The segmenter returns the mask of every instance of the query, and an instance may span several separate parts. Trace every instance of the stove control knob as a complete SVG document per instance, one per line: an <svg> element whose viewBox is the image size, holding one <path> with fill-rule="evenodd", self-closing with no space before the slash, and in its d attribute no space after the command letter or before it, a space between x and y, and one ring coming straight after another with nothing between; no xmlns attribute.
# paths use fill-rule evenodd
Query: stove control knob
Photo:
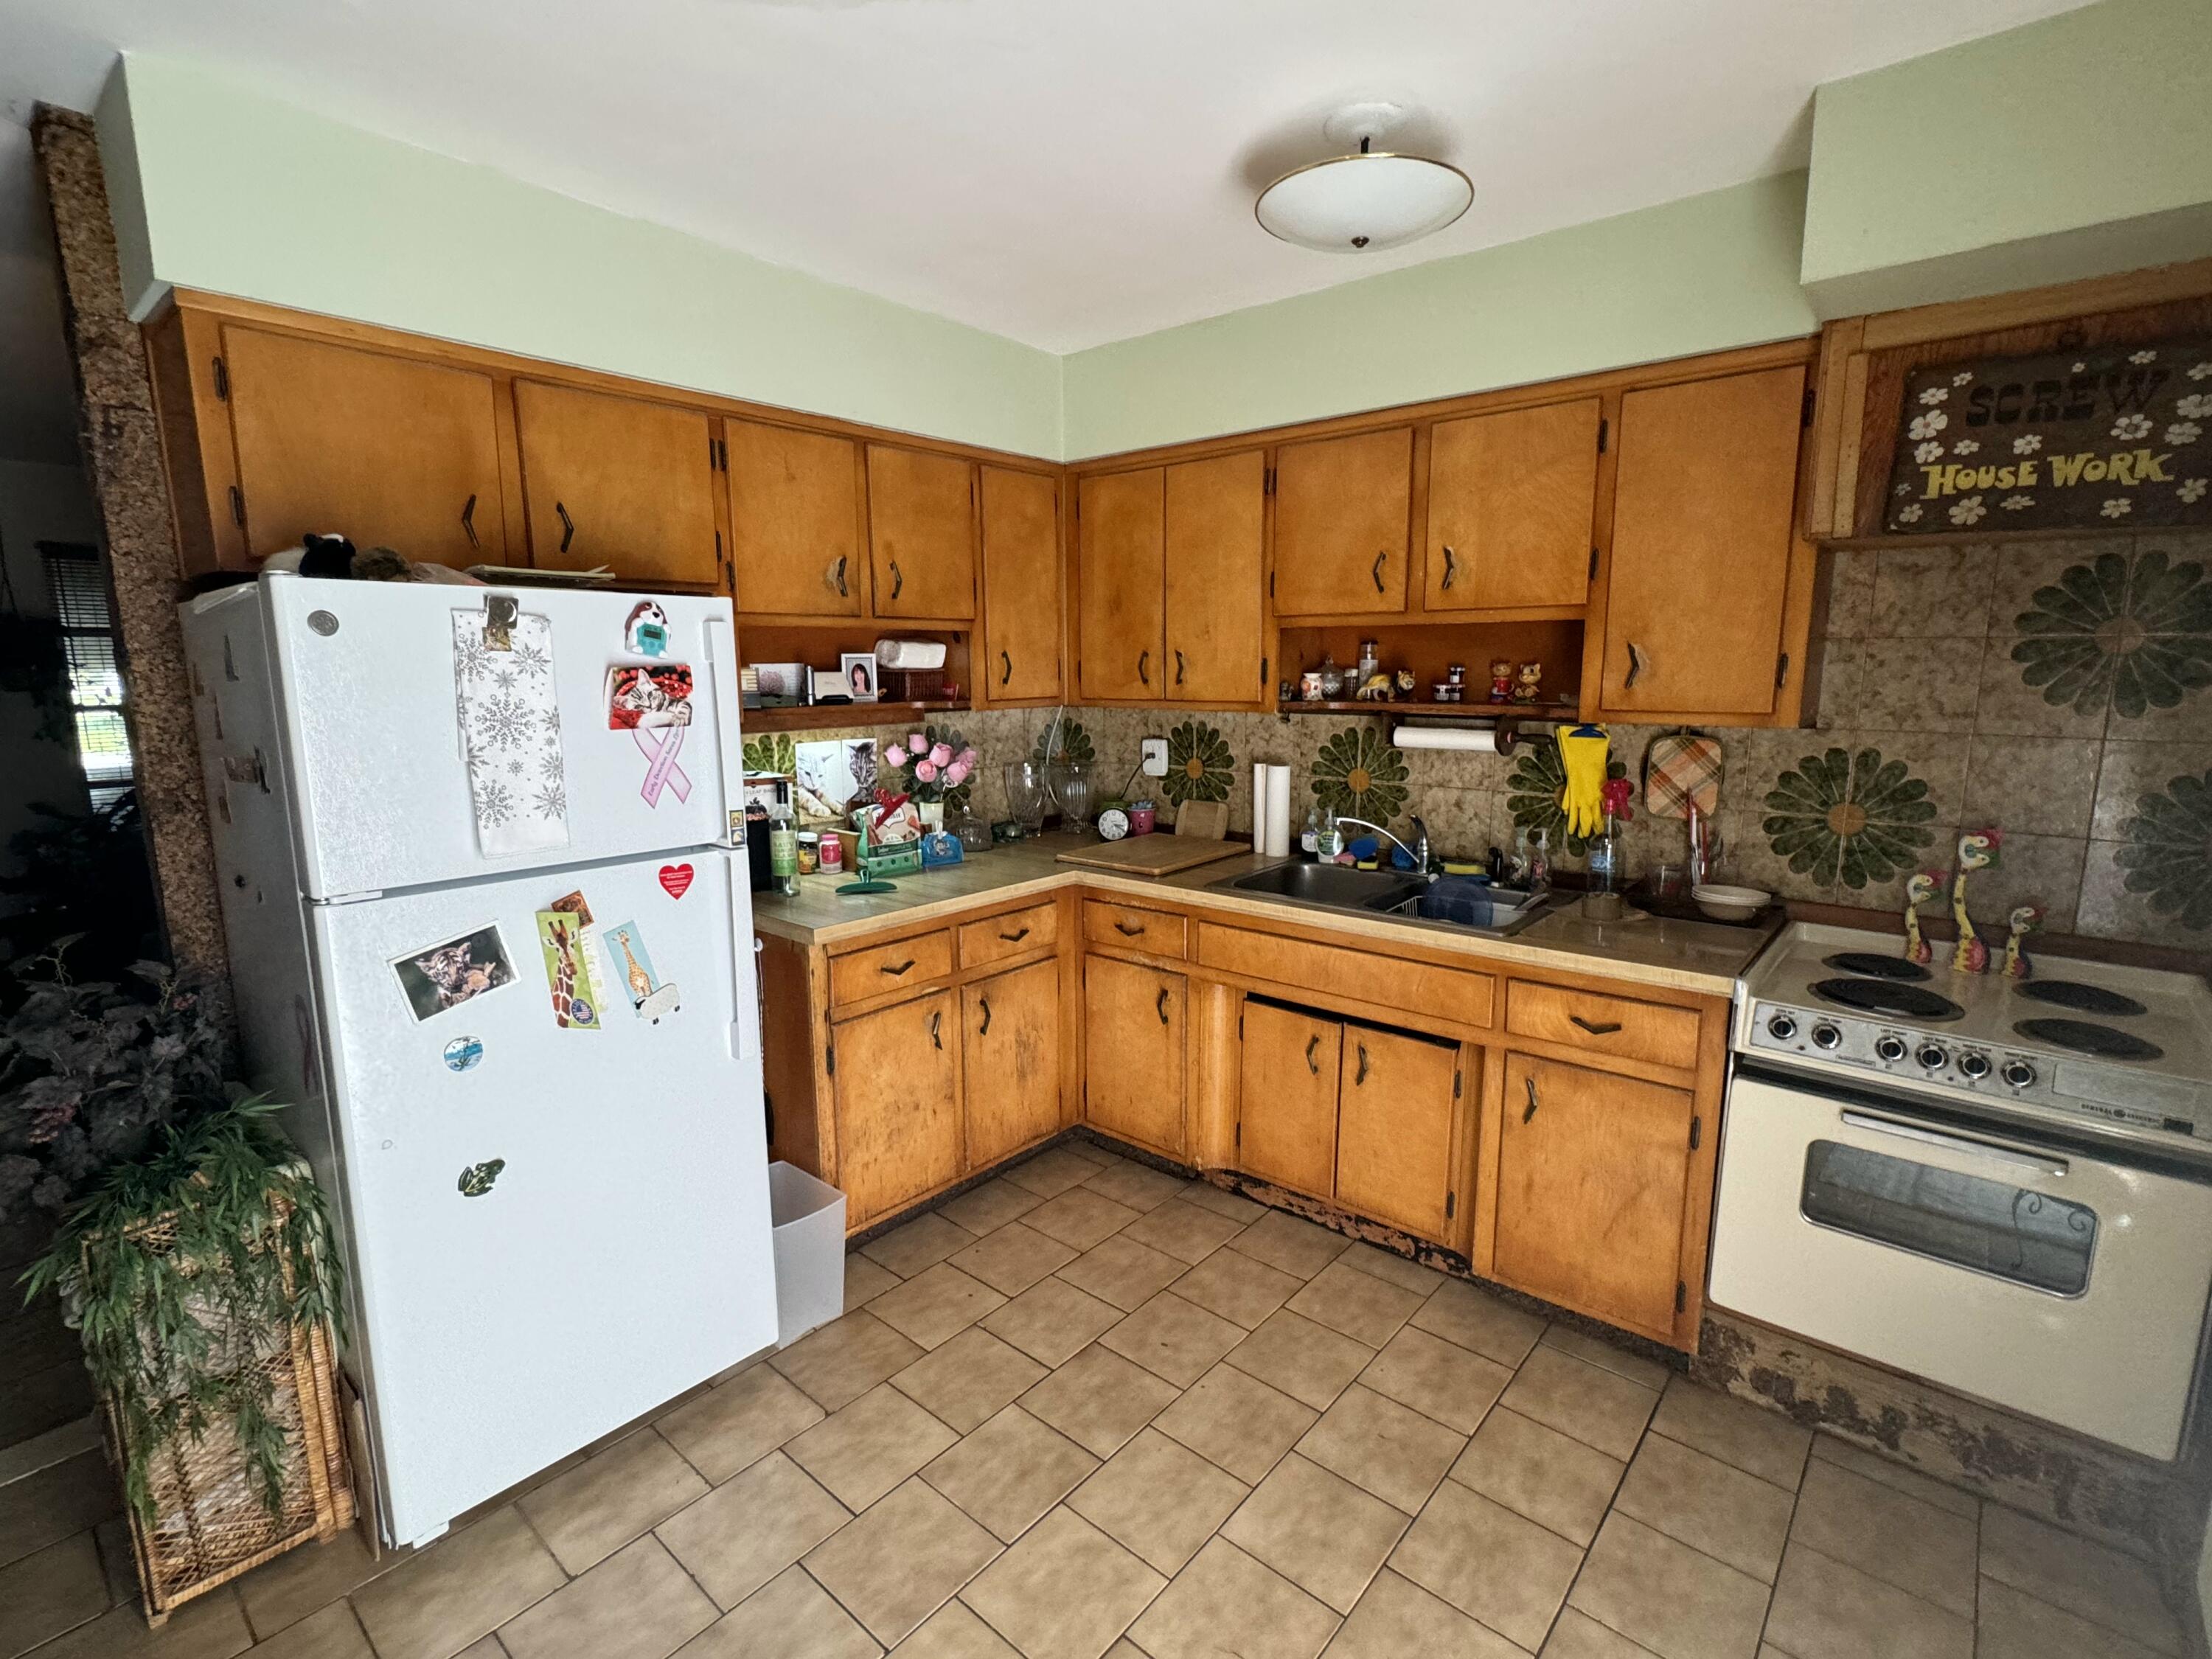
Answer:
<svg viewBox="0 0 2212 1659"><path fill-rule="evenodd" d="M1939 1044L1927 1042L1917 1050L1916 1059L1921 1066L1931 1072L1942 1069L1948 1060L1947 1051Z"/></svg>
<svg viewBox="0 0 2212 1659"><path fill-rule="evenodd" d="M2016 1090L2027 1089L2037 1080L2037 1073L2033 1065L2023 1059L2014 1058L2006 1061L2001 1070L2002 1079L2009 1086Z"/></svg>
<svg viewBox="0 0 2212 1659"><path fill-rule="evenodd" d="M1789 1042L1796 1036L1797 1027L1795 1018L1787 1013L1778 1012L1770 1018L1766 1028L1769 1036L1777 1042Z"/></svg>
<svg viewBox="0 0 2212 1659"><path fill-rule="evenodd" d="M1835 1025L1824 1022L1814 1025L1810 1034L1813 1042L1819 1048L1832 1051L1840 1047L1843 1034Z"/></svg>
<svg viewBox="0 0 2212 1659"><path fill-rule="evenodd" d="M1886 1034L1876 1040L1874 1048L1876 1056L1886 1063L1894 1063L1903 1060L1908 1053L1908 1045L1904 1038L1894 1034Z"/></svg>
<svg viewBox="0 0 2212 1659"><path fill-rule="evenodd" d="M1990 1063L1987 1056L1979 1053L1970 1052L1960 1054L1957 1063L1960 1073L1970 1081L1978 1081L1987 1077L1991 1070Z"/></svg>

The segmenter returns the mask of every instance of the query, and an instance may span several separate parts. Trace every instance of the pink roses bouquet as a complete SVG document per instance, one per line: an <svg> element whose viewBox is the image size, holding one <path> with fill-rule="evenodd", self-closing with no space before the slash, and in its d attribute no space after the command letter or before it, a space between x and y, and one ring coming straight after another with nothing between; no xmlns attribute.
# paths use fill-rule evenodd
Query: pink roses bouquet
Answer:
<svg viewBox="0 0 2212 1659"><path fill-rule="evenodd" d="M933 725L885 746L880 753L884 767L900 775L899 781L882 786L890 793L904 793L919 802L943 801L950 812L963 812L968 806L973 775L980 762L978 751L954 727Z"/></svg>

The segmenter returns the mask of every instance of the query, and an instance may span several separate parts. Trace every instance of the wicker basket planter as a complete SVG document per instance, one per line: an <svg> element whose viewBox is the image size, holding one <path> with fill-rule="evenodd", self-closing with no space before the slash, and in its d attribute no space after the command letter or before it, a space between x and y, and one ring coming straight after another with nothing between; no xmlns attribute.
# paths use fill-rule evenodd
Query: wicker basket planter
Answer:
<svg viewBox="0 0 2212 1659"><path fill-rule="evenodd" d="M354 1521L355 1507L329 1331L320 1328L222 1331L231 1376L258 1369L270 1381L270 1413L287 1448L281 1505L272 1512L231 1420L213 1413L202 1437L179 1435L151 1451L146 1463L151 1518L125 1504L148 1622L158 1627L179 1607L301 1544L329 1538ZM118 1473L130 1465L127 1415L112 1395L102 1401L108 1454ZM158 1249L170 1228L152 1221L135 1232ZM198 1310L204 1322L217 1327L222 1319L212 1297Z"/></svg>

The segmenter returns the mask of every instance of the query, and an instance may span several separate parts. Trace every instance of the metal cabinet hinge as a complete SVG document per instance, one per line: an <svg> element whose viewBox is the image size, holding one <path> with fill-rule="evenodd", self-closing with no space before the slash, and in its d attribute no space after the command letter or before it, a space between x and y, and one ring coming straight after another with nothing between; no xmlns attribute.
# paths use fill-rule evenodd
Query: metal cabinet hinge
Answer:
<svg viewBox="0 0 2212 1659"><path fill-rule="evenodd" d="M1462 1097L1463 1077L1462 1073L1455 1071L1454 1079L1454 1099Z"/></svg>
<svg viewBox="0 0 2212 1659"><path fill-rule="evenodd" d="M1689 1148L1694 1152L1699 1148L1701 1141L1701 1117L1693 1115L1689 1130Z"/></svg>
<svg viewBox="0 0 2212 1659"><path fill-rule="evenodd" d="M1272 496L1276 493L1276 470L1273 467L1264 468L1263 495Z"/></svg>
<svg viewBox="0 0 2212 1659"><path fill-rule="evenodd" d="M228 486L228 493L232 518L237 525L243 528L246 521L242 492L237 485Z"/></svg>
<svg viewBox="0 0 2212 1659"><path fill-rule="evenodd" d="M825 1042L825 1065L828 1074L834 1077L836 1073L836 1062L834 1036Z"/></svg>
<svg viewBox="0 0 2212 1659"><path fill-rule="evenodd" d="M1776 689L1782 689L1787 683L1790 664L1790 654L1785 652L1778 655L1775 683Z"/></svg>
<svg viewBox="0 0 2212 1659"><path fill-rule="evenodd" d="M1686 1305L1686 1286L1684 1281L1678 1279L1676 1288L1674 1304L1675 1312L1680 1313L1685 1311Z"/></svg>
<svg viewBox="0 0 2212 1659"><path fill-rule="evenodd" d="M1815 390L1808 386L1802 393L1801 414L1801 428L1809 428L1813 425L1815 401Z"/></svg>
<svg viewBox="0 0 2212 1659"><path fill-rule="evenodd" d="M1597 439L1597 449L1600 453L1606 453L1608 446L1609 427L1609 420L1601 416L1598 429Z"/></svg>
<svg viewBox="0 0 2212 1659"><path fill-rule="evenodd" d="M1235 1146L1241 1149L1242 1125L1240 1120L1235 1127L1233 1139Z"/></svg>
<svg viewBox="0 0 2212 1659"><path fill-rule="evenodd" d="M1599 550L1594 546L1590 551L1588 569L1588 580L1594 582L1597 575L1599 561Z"/></svg>
<svg viewBox="0 0 2212 1659"><path fill-rule="evenodd" d="M219 401L228 401L230 395L230 383L226 362L223 357L218 355L213 360L214 389Z"/></svg>
<svg viewBox="0 0 2212 1659"><path fill-rule="evenodd" d="M1452 1218L1455 1212L1455 1192L1448 1191L1445 1212L1447 1219Z"/></svg>

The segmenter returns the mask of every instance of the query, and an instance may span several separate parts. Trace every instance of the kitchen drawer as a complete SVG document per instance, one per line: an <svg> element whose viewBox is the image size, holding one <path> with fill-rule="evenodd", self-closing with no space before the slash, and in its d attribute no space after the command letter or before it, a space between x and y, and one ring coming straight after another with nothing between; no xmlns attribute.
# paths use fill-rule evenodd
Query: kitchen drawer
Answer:
<svg viewBox="0 0 2212 1659"><path fill-rule="evenodd" d="M1510 1033L1570 1046L1591 1055L1626 1059L1687 1071L1696 1068L1701 1016L1694 1010L1516 980L1508 988L1506 1026Z"/></svg>
<svg viewBox="0 0 2212 1659"><path fill-rule="evenodd" d="M950 932L940 931L903 939L890 944L863 947L830 959L830 1000L833 1005L857 1002L948 976L953 969L953 942Z"/></svg>
<svg viewBox="0 0 2212 1659"><path fill-rule="evenodd" d="M1402 960L1366 950L1351 949L1204 923L1198 929L1197 959L1202 965L1274 984L1285 996L1297 997L1302 990L1322 991L1375 1005L1475 1027L1491 1024L1496 980L1492 975Z"/></svg>
<svg viewBox="0 0 2212 1659"><path fill-rule="evenodd" d="M1057 941L1058 903L1049 902L961 926L958 930L958 956L963 968L974 968L1018 955L1054 946Z"/></svg>
<svg viewBox="0 0 2212 1659"><path fill-rule="evenodd" d="M1182 958L1187 955L1187 921L1183 916L1091 899L1085 903L1085 937L1089 942L1121 947L1156 956Z"/></svg>

